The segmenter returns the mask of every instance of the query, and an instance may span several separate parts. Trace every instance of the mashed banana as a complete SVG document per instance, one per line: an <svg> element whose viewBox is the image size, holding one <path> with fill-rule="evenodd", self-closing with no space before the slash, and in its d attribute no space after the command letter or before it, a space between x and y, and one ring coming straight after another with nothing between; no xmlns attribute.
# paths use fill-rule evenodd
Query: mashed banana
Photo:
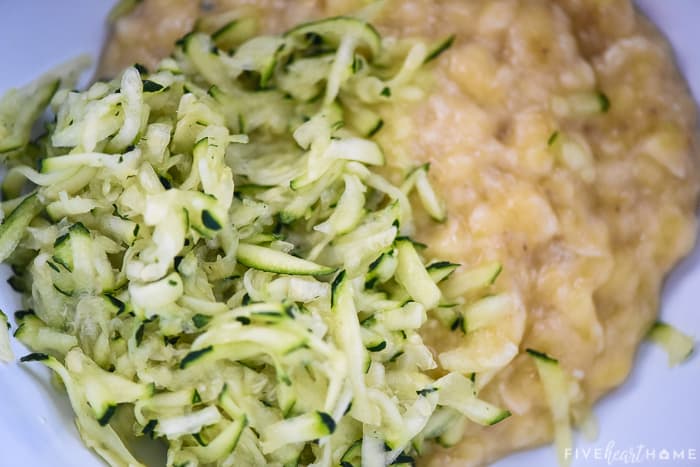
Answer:
<svg viewBox="0 0 700 467"><path fill-rule="evenodd" d="M377 136L393 165L431 161L431 177L447 204L448 221L438 225L426 217L418 220L418 239L431 245L428 254L474 267L496 259L505 265L497 286L519 298L525 311L511 315L496 329L481 329L464 335L429 322L422 333L443 366L490 367L477 353L483 348L510 363L493 374L481 393L485 399L510 410L515 415L493 427L468 426L463 441L451 449L434 447L424 460L427 466L484 464L508 453L551 440L551 419L533 363L522 351L529 346L554 356L581 385L577 408L584 408L626 379L637 347L656 317L662 280L674 264L693 247L696 231L695 208L699 189L695 105L673 61L672 51L654 28L634 8L630 0L389 0L374 21L384 34L441 38L456 32L455 45L438 59L427 99L384 109L386 126ZM349 0L207 0L197 1L147 0L116 24L103 58L102 73L107 76L136 61L151 67L170 52L173 42L193 27L196 18L238 8L242 15L260 14L263 30L278 32L301 21L355 10L364 2Z"/></svg>

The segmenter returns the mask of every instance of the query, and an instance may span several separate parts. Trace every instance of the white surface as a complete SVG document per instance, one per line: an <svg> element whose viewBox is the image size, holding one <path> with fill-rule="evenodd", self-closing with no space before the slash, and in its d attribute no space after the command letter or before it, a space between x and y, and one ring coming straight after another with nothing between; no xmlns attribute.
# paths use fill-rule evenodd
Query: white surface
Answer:
<svg viewBox="0 0 700 467"><path fill-rule="evenodd" d="M667 367L664 353L656 348L644 344L639 353L636 366L628 381L595 407L601 426L599 438L593 444L579 438L574 467L625 464L648 465L700 465L700 430L697 424L700 408L697 386L700 382L700 351L685 365L670 371ZM0 365L0 467L26 466L87 467L102 465L96 457L82 446L74 427L70 408L65 397L50 387L46 371L37 364L25 365ZM24 1L0 0L0 54L3 60L0 69L0 93L10 87L25 83L64 60L86 51L97 57L103 36L103 20L111 4L110 0L36 0ZM679 61L697 100L700 96L700 0L638 0L639 4L666 33L674 45ZM700 302L700 248L676 269L665 288L661 313L663 318L696 336L700 336L700 317L697 307ZM552 447L547 447L511 456L497 463L497 467L555 466L557 461ZM21 307L18 298L4 282L9 272L3 267L0 271L0 307L10 314ZM13 347L19 357L27 352L15 342ZM674 450L676 455L683 453L685 460L673 460ZM664 448L672 458L664 461ZM634 457L641 447L641 456Z"/></svg>

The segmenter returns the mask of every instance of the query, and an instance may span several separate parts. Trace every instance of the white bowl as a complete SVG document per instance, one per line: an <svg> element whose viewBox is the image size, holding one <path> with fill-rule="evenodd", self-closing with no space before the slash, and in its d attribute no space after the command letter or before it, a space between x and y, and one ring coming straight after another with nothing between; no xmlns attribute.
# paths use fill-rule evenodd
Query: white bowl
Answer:
<svg viewBox="0 0 700 467"><path fill-rule="evenodd" d="M642 465L700 465L700 441L696 418L700 413L700 399L696 395L700 377L700 357L696 355L680 368L668 369L663 351L644 343L639 351L635 368L627 382L595 407L601 428L598 440L592 443L578 438L573 466L629 464ZM39 365L20 365L14 363L0 366L0 466L21 466L86 467L103 465L96 456L82 445L72 420L72 412L65 396L50 385L47 371ZM107 0L31 0L0 3L0 59L0 94L10 87L24 84L55 65L84 52L97 58L104 35L104 19L113 1ZM674 45L679 63L698 101L700 98L700 41L700 1L696 0L639 0L638 3L663 30ZM696 336L700 335L700 316L697 307L700 302L700 248L674 271L664 289L661 314L663 319ZM552 446L512 455L497 463L497 467L534 466L556 466L556 456ZM0 270L0 307L10 314L21 307L18 297L5 282L10 272L4 265ZM15 341L12 346L18 356L28 351Z"/></svg>

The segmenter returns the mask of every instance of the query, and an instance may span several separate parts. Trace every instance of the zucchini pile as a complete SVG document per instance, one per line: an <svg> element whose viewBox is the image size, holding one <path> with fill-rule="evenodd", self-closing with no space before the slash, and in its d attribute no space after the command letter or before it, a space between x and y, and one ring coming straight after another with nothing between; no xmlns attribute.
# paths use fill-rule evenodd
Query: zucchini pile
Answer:
<svg viewBox="0 0 700 467"><path fill-rule="evenodd" d="M445 208L430 184L427 166L405 169L404 183L397 187L376 169L386 164L382 148L372 138L382 127L381 108L399 100L420 99L425 93L415 82L424 65L451 44L451 38L430 47L417 40L382 39L374 28L362 20L344 17L303 24L279 36L256 36L249 20L234 21L211 35L192 33L178 41L175 52L152 72L134 65L114 80L96 82L84 91L74 91L53 78L14 92L0 104L0 144L8 169L2 185L4 222L0 228L0 259L13 267L12 286L24 295L26 310L16 313L16 337L34 351L20 360L37 361L52 369L67 391L83 441L112 466L141 465L124 443L125 431L167 442L167 466L317 465L376 466L411 464L433 438L446 445L459 441L466 419L486 426L504 419L509 413L478 398L478 375L463 372L435 373L437 363L418 332L430 315L457 332L468 332L463 309L470 309L476 326L497 322L512 303L497 294L474 309L463 293L486 292L502 268L494 262L445 281L459 265L447 262L426 262L423 245L414 241L411 199L416 199L437 222L445 219ZM31 127L49 102L53 117L40 137L31 141ZM10 349L0 340L5 359Z"/></svg>

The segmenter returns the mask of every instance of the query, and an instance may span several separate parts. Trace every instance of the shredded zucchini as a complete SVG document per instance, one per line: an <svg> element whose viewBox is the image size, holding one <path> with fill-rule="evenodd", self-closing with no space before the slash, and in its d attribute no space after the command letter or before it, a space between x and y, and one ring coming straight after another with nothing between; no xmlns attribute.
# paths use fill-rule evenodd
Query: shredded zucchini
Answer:
<svg viewBox="0 0 700 467"><path fill-rule="evenodd" d="M672 367L676 366L688 359L694 350L694 338L685 334L669 324L661 322L656 322L652 327L647 336L648 339L662 347L666 351L668 358L668 365Z"/></svg>
<svg viewBox="0 0 700 467"><path fill-rule="evenodd" d="M0 362L9 362L14 360L14 355L11 348L9 338L9 332L10 325L8 321L7 317L0 309Z"/></svg>
<svg viewBox="0 0 700 467"><path fill-rule="evenodd" d="M47 134L36 141L38 159L8 158L12 177L5 192L15 195L2 206L9 213L0 227L0 258L14 266L13 285L23 292L28 312L18 313L16 337L35 351L21 360L42 362L57 374L69 394L81 436L110 466L140 465L122 441L128 435L111 418L124 410L133 418L133 435L158 438L168 443L168 466L228 465L409 465L425 440L456 442L469 420L489 426L510 414L479 399L476 383L454 372L436 381L428 372L438 366L417 332L444 298L440 283L459 266L448 262L427 263L421 245L405 236L413 231L411 206L407 194L375 170L385 164L384 152L371 136L381 128L380 107L393 104L421 71L421 66L449 46L451 39L432 51L415 40L408 51L396 41L383 41L372 25L353 17L333 18L298 26L281 36L253 36L258 20L228 17L212 36L197 31L178 41L177 50L152 73L133 66L112 81L94 83L85 91L58 90L50 106L56 117ZM3 114L4 142L8 148L25 148L27 132L53 88L11 121ZM424 169L413 182L427 214L441 222L447 214ZM458 292L491 286L501 265L474 272ZM0 337L0 359L12 359L6 338ZM137 2L120 2L114 16L133 7Z"/></svg>
<svg viewBox="0 0 700 467"><path fill-rule="evenodd" d="M555 444L560 467L565 467L571 464L571 456L566 455L573 449L573 438L571 426L571 401L572 385L575 384L560 365L559 361L544 353L531 349L527 349L527 353L531 356L535 364L551 414L553 426Z"/></svg>

